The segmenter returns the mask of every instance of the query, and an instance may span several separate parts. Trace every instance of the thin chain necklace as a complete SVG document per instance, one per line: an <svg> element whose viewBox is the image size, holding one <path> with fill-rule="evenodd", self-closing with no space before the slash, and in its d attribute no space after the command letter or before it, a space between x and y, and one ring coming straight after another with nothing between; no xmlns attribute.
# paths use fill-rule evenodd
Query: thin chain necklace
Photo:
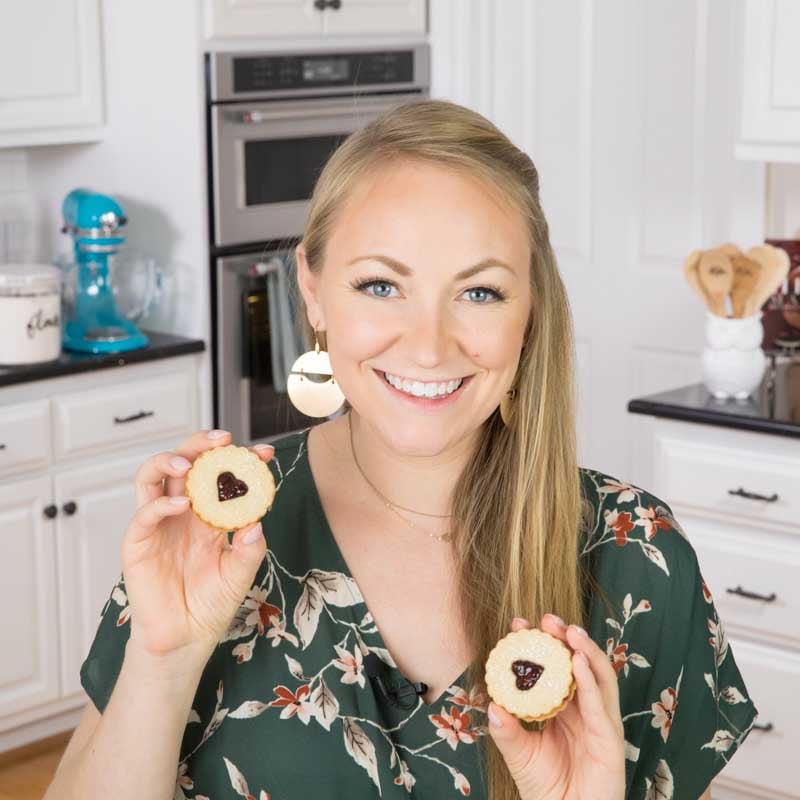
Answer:
<svg viewBox="0 0 800 800"><path fill-rule="evenodd" d="M352 426L350 418L351 414L347 413L351 450L355 464L364 479L370 486L382 499L387 507L400 517L407 525L420 531L439 542L448 542L452 538L450 529L442 534L436 535L424 530L402 515L396 508L404 508L395 504L388 500L368 478L361 467L356 456L354 447ZM413 512L433 517L449 517L452 515L444 515L424 514L424 512ZM405 510L414 511L411 509L403 509Z"/></svg>

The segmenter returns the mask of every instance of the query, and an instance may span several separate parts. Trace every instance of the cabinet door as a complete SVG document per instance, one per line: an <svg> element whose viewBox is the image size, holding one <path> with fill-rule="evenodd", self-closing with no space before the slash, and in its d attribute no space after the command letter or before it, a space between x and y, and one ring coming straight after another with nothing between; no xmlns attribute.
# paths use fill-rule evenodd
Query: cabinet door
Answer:
<svg viewBox="0 0 800 800"><path fill-rule="evenodd" d="M79 670L94 637L102 610L121 571L120 549L122 537L136 508L134 478L139 465L148 457L149 453L107 459L100 465L62 473L54 478L56 504L58 508L57 545L57 565L59 577L59 619L62 693L65 698L81 692Z"/></svg>
<svg viewBox="0 0 800 800"><path fill-rule="evenodd" d="M44 508L51 503L50 481L47 476L0 485L0 648L0 731L12 726L8 715L55 700L59 696L58 673L58 605L55 563L55 522L44 515Z"/></svg>
<svg viewBox="0 0 800 800"><path fill-rule="evenodd" d="M17 146L98 139L103 117L99 12L99 0L0 0L0 142L0 146Z"/></svg>
<svg viewBox="0 0 800 800"><path fill-rule="evenodd" d="M313 0L206 0L207 22L208 37L289 36L321 35L323 14L314 5Z"/></svg>
<svg viewBox="0 0 800 800"><path fill-rule="evenodd" d="M424 34L426 30L426 0L341 0L341 6L335 10L329 7L322 13L324 33L328 35L352 34L399 33L415 33Z"/></svg>
<svg viewBox="0 0 800 800"><path fill-rule="evenodd" d="M742 96L740 111L740 134L736 149L737 157L768 161L800 162L800 48L796 45L800 26L800 4L795 0L747 0L744 7L743 38Z"/></svg>

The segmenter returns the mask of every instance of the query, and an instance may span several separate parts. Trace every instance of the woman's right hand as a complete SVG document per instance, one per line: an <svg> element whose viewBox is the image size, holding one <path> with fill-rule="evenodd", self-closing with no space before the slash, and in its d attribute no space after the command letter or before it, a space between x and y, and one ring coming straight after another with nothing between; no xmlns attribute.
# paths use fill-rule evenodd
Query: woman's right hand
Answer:
<svg viewBox="0 0 800 800"><path fill-rule="evenodd" d="M204 451L232 443L229 432L200 431L190 437L174 452L162 452L146 460L136 473L137 510L122 540L122 567L131 614L131 642L148 654L159 657L180 654L180 658L197 659L205 663L243 601L263 560L267 548L260 524L236 531L231 548L225 531L208 525L193 513L185 493L185 477L193 461ZM275 452L273 447L251 450L267 462ZM258 534L255 541L245 545L243 538L254 528ZM208 434L220 434L215 439Z"/></svg>

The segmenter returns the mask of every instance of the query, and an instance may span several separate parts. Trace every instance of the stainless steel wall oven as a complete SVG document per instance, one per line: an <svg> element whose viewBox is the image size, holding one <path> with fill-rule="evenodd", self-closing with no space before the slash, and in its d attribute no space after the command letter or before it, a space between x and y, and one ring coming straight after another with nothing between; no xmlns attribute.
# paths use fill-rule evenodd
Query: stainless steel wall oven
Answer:
<svg viewBox="0 0 800 800"><path fill-rule="evenodd" d="M294 270L293 249L303 232L314 182L331 153L350 134L393 106L429 95L430 59L427 43L381 49L321 49L305 52L247 53L211 53L206 56L208 169L211 246L211 298L214 425L231 431L235 442L246 443L268 439L315 422L295 410L286 396L286 376L293 361L309 344L301 341L292 291Z"/></svg>

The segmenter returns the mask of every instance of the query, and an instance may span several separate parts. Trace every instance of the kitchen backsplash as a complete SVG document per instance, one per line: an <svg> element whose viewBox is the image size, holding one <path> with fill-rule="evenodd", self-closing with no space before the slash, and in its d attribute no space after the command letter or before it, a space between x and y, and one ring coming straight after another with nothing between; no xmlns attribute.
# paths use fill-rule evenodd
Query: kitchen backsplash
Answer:
<svg viewBox="0 0 800 800"><path fill-rule="evenodd" d="M0 263L21 262L35 260L37 252L36 241L36 225L37 215L29 183L27 152L22 149L0 150Z"/></svg>

